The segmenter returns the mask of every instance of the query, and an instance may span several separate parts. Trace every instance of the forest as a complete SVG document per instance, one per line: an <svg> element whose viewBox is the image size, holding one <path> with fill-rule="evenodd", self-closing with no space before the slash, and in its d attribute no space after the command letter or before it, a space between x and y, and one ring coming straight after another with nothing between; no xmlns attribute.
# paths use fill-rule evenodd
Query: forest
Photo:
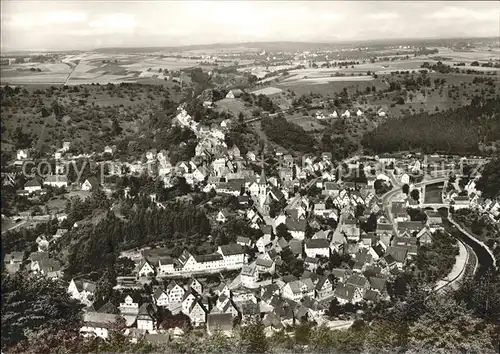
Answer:
<svg viewBox="0 0 500 354"><path fill-rule="evenodd" d="M170 202L165 209L157 207L143 198L136 203L132 207L122 211L124 215L124 220L115 216L111 211L96 225L86 225L71 230L69 236L64 239L67 245L71 244L67 272L68 276L91 273L96 271L101 273L107 268L113 268L119 251L145 245L161 244L180 253L185 245L191 252L194 247L206 241L210 231L210 223L202 209L189 203L179 202Z"/></svg>
<svg viewBox="0 0 500 354"><path fill-rule="evenodd" d="M261 124L262 128L268 138L277 144L289 150L300 152L314 152L314 137L312 136L301 127L295 124L288 122L283 115L279 114L278 116L272 118L268 117L262 117Z"/></svg>
<svg viewBox="0 0 500 354"><path fill-rule="evenodd" d="M394 119L388 120L374 130L365 134L362 143L365 148L376 153L403 151L420 151L426 153L460 154L467 155L481 153L480 144L487 145L498 143L500 139L500 97L484 101L476 97L470 105L447 111L432 114L424 113L407 116L401 119ZM495 151L493 147L490 151Z"/></svg>
<svg viewBox="0 0 500 354"><path fill-rule="evenodd" d="M500 159L496 158L485 165L484 169L482 172L481 177L477 180L476 184L476 188L481 191L483 196L486 198L490 198L492 199L500 197Z"/></svg>

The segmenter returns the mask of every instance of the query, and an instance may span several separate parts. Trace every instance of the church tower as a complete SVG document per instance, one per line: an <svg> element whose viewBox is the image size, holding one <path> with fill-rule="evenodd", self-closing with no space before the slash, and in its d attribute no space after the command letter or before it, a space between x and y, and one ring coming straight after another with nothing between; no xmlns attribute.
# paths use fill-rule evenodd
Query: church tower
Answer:
<svg viewBox="0 0 500 354"><path fill-rule="evenodd" d="M268 195L267 180L265 174L264 164L264 160L262 156L261 159L261 174L258 185L259 185L259 192L258 199L259 205L261 209L265 214L269 214L269 206Z"/></svg>

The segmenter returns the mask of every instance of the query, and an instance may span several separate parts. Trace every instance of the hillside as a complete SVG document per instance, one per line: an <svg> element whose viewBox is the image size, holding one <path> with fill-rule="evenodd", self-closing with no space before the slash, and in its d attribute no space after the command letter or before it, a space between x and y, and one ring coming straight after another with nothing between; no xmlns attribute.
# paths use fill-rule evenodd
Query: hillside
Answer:
<svg viewBox="0 0 500 354"><path fill-rule="evenodd" d="M421 151L425 153L468 154L495 153L500 146L500 98L483 101L478 98L473 99L470 105L451 110L431 114L425 113L405 116L401 119L389 120L364 136L362 143L365 148L376 153L400 151Z"/></svg>
<svg viewBox="0 0 500 354"><path fill-rule="evenodd" d="M101 152L106 145L116 144L128 137L134 136L160 112L164 109L163 104L166 97L170 97L174 100L180 100L180 93L158 85L120 84L122 85L92 85L68 87L60 87L12 89L8 87L0 89L1 100L2 142L10 142L17 148L34 147L41 153L60 146L65 141L70 141L74 152L88 153L93 151Z"/></svg>

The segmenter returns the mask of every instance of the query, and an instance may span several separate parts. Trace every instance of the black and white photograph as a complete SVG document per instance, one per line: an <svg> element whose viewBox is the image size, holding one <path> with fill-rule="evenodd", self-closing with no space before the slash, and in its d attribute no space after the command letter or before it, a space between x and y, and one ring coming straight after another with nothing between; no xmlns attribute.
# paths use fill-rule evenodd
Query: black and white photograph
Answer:
<svg viewBox="0 0 500 354"><path fill-rule="evenodd" d="M1 354L236 354L500 354L500 1L411 1L63 0L0 0L1 264Z"/></svg>

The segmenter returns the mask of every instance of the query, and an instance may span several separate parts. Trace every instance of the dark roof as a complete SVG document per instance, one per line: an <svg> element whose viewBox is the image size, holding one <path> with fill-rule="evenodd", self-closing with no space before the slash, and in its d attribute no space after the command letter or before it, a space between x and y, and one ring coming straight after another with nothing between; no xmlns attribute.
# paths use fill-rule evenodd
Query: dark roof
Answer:
<svg viewBox="0 0 500 354"><path fill-rule="evenodd" d="M242 246L238 244L234 243L232 244L220 246L221 253L225 256L228 256L242 254L244 253L244 250Z"/></svg>
<svg viewBox="0 0 500 354"><path fill-rule="evenodd" d="M221 260L223 259L222 255L221 255L218 253L213 253L211 254L199 255L193 256L196 261L200 263L216 261Z"/></svg>
<svg viewBox="0 0 500 354"><path fill-rule="evenodd" d="M300 231L305 232L307 224L307 221L304 219L297 220L293 218L289 217L288 216L285 223L288 229L288 230L295 231Z"/></svg>
<svg viewBox="0 0 500 354"><path fill-rule="evenodd" d="M355 288L353 286L349 285L343 286L345 285L339 285L335 288L334 292L334 296L349 301L351 301L354 295Z"/></svg>
<svg viewBox="0 0 500 354"><path fill-rule="evenodd" d="M420 221L406 221L404 222L398 222L397 226L398 230L402 230L419 231L424 227L424 223Z"/></svg>
<svg viewBox="0 0 500 354"><path fill-rule="evenodd" d="M368 289L364 294L363 298L366 300L370 301L374 301L378 300L379 295L380 294L375 291Z"/></svg>
<svg viewBox="0 0 500 354"><path fill-rule="evenodd" d="M295 254L301 254L302 252L302 240L292 239L289 243L290 250Z"/></svg>
<svg viewBox="0 0 500 354"><path fill-rule="evenodd" d="M279 200L281 200L285 198L284 194L276 187L272 187L271 189L271 193Z"/></svg>
<svg viewBox="0 0 500 354"><path fill-rule="evenodd" d="M118 308L113 304L109 301L108 301L100 308L99 308L98 312L112 314L117 314L118 312Z"/></svg>
<svg viewBox="0 0 500 354"><path fill-rule="evenodd" d="M407 254L408 252L408 248L404 247L403 247L392 246L388 248L387 253L393 257L396 262L403 263L406 259Z"/></svg>
<svg viewBox="0 0 500 354"><path fill-rule="evenodd" d="M371 277L369 281L372 289L379 290L380 292L384 291L386 286L387 280L383 278L373 277Z"/></svg>
<svg viewBox="0 0 500 354"><path fill-rule="evenodd" d="M305 244L307 248L329 248L329 243L327 239L309 239L305 241Z"/></svg>
<svg viewBox="0 0 500 354"><path fill-rule="evenodd" d="M357 287L363 287L368 284L368 280L363 276L355 274L348 278L348 279L346 283L347 285L351 285Z"/></svg>
<svg viewBox="0 0 500 354"><path fill-rule="evenodd" d="M25 189L27 187L33 187L37 186L41 187L42 186L41 182L37 179L35 178L26 182L24 185Z"/></svg>

